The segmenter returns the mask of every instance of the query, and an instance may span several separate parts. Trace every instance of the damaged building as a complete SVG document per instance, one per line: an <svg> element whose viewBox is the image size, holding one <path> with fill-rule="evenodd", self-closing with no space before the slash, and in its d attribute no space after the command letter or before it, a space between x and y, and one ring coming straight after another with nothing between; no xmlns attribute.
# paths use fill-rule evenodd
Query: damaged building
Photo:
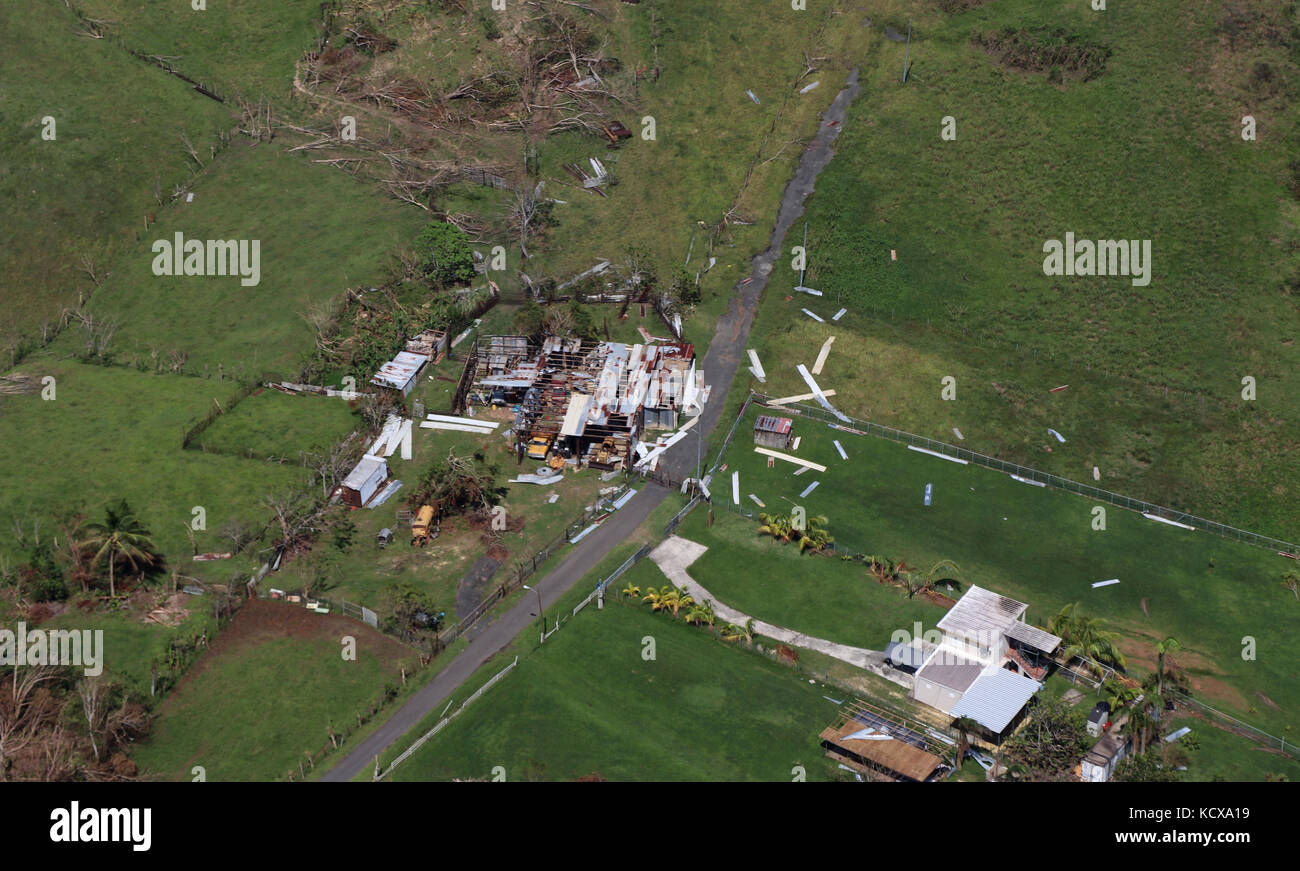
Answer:
<svg viewBox="0 0 1300 871"><path fill-rule="evenodd" d="M513 431L519 446L540 438L550 442L552 452L577 460L580 465L609 469L630 469L635 445L647 430L676 428L684 417L699 414L708 391L695 367L694 346L687 343L632 344L548 336L540 345L523 336L482 336L468 355L455 410L463 414L471 404L507 405L517 409Z"/></svg>

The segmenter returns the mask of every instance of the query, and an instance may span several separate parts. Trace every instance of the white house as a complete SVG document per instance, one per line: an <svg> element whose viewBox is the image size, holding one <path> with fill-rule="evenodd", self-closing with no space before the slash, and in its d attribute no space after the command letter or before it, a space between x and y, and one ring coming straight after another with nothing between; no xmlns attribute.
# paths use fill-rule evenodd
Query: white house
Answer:
<svg viewBox="0 0 1300 871"><path fill-rule="evenodd" d="M943 635L916 674L912 697L955 718L967 717L979 723L993 735L999 737L1012 726L1032 696L1042 687L1040 681L1046 670L1038 663L1059 646L1061 639L1024 622L1027 605L973 585L936 625Z"/></svg>

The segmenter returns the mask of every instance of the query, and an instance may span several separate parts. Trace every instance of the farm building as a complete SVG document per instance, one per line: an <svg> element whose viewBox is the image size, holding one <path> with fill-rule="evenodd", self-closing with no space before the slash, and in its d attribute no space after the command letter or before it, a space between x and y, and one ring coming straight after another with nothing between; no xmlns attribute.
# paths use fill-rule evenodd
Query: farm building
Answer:
<svg viewBox="0 0 1300 871"><path fill-rule="evenodd" d="M967 717L979 723L996 743L1022 718L1026 704L1042 686L1040 682L1046 673L1046 657L1060 645L1061 639L1024 622L1027 605L973 585L936 625L943 637L916 674L912 697L955 718Z"/></svg>
<svg viewBox="0 0 1300 871"><path fill-rule="evenodd" d="M448 351L448 341L446 332L433 329L428 329L410 338L406 343L405 352L411 354L418 355L435 364L439 362Z"/></svg>
<svg viewBox="0 0 1300 871"><path fill-rule="evenodd" d="M518 406L514 431L521 444L536 438L554 439L554 451L603 468L630 466L633 445L646 429L677 427L681 415L699 414L708 391L694 365L694 346L685 343L633 344L587 341L574 338L548 337L539 345L520 335L480 337L469 354L458 394L457 411L463 414L472 400L486 404L494 400Z"/></svg>
<svg viewBox="0 0 1300 871"><path fill-rule="evenodd" d="M419 354L404 351L397 354L392 361L384 364L370 381L371 384L399 392L404 396L408 395L415 385L419 374L425 364L429 362L429 357Z"/></svg>
<svg viewBox="0 0 1300 871"><path fill-rule="evenodd" d="M1129 737L1119 735L1115 729L1103 736L1083 758L1079 771L1080 779L1084 782L1107 782L1113 774L1115 766L1126 756L1130 745Z"/></svg>
<svg viewBox="0 0 1300 871"><path fill-rule="evenodd" d="M381 458L366 455L349 474L341 486L341 499L345 504L355 507L361 507L368 503L379 491L388 476L387 463Z"/></svg>
<svg viewBox="0 0 1300 871"><path fill-rule="evenodd" d="M943 758L943 750L923 731L923 727L910 728L898 717L859 700L842 707L837 724L824 729L819 736L828 756L847 768L873 780L891 782L923 782L940 780L950 771Z"/></svg>
<svg viewBox="0 0 1300 871"><path fill-rule="evenodd" d="M780 450L789 449L793 440L792 429L793 422L791 418L779 417L768 415L759 415L754 426L754 444Z"/></svg>

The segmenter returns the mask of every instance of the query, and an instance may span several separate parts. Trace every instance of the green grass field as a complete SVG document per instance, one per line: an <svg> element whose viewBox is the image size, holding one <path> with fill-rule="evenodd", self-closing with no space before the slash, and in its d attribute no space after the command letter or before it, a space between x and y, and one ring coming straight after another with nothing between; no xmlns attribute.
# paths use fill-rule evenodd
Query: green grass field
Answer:
<svg viewBox="0 0 1300 871"><path fill-rule="evenodd" d="M785 781L793 779L792 768L803 765L809 780L830 780L835 769L818 746L817 734L835 718L836 706L822 698L823 689L800 680L795 673L761 655L734 649L707 632L636 607L607 604L604 610L580 614L475 703L394 772L393 779L403 781L492 778L494 766L504 766L507 780L569 780L595 772L608 780ZM646 637L655 640L655 660L641 659ZM509 662L498 657L486 669L493 674ZM719 666L725 668L727 680L718 680Z"/></svg>
<svg viewBox="0 0 1300 871"><path fill-rule="evenodd" d="M89 520L100 521L104 504L126 497L172 566L191 574L189 529L196 505L206 510L206 530L192 532L198 551L226 550L219 530L230 520L242 519L259 525L268 518L259 503L265 493L303 485L307 471L300 466L265 463L236 457L181 450L182 434L216 402L229 403L234 386L192 377L145 374L127 369L76 363L43 355L29 360L21 369L37 377L54 376L57 398L43 401L39 394L0 397L0 443L25 446L0 458L0 477L23 484L0 492L0 523L8 531L16 519L31 530L33 518L41 518L42 528L51 530L53 518L65 512L86 511ZM0 551L16 557L13 536L0 537Z"/></svg>
<svg viewBox="0 0 1300 871"><path fill-rule="evenodd" d="M313 165L301 155L285 154L277 143L252 147L238 141L193 183L194 202L171 205L139 243L126 254L114 274L95 295L89 307L96 317L117 319L120 324L111 349L118 362L152 367L155 353L167 358L174 349L186 355L185 372L251 379L271 373L293 378L315 337L302 315L312 306L325 306L351 286L377 283L386 264L399 245L410 240L424 222L413 209L407 209L340 172ZM260 282L246 287L239 276L157 276L152 271L155 255L151 247L156 240L173 240L177 232L187 240L258 240L260 244ZM56 348L72 348L77 339L70 334L57 342Z"/></svg>
<svg viewBox="0 0 1300 871"><path fill-rule="evenodd" d="M199 450L257 459L276 457L297 460L303 452L326 452L361 424L343 399L308 395L292 396L264 388L245 398L207 427L191 446Z"/></svg>
<svg viewBox="0 0 1300 871"><path fill-rule="evenodd" d="M707 512L697 509L679 527L675 534L707 546L709 550L686 570L722 602L760 620L839 643L882 651L895 630L911 631L916 621L929 628L944 614L944 608L922 599L907 600L898 588L883 585L865 573L860 565L842 562L839 558L800 554L797 547L757 535L754 522L725 510L716 510L713 528L707 525ZM661 586L668 582L653 562L648 560L639 565L641 586ZM763 571L738 571L737 566L763 566Z"/></svg>
<svg viewBox="0 0 1300 871"><path fill-rule="evenodd" d="M217 648L197 662L163 704L153 735L135 751L134 758L146 775L169 780L191 780L191 766L203 766L210 781L274 780L286 776L307 753L316 753L328 740L328 730L342 731L368 705L376 702L385 682L399 683L402 662L410 669L415 655L403 646L355 621L309 614L304 622L293 605L270 602L248 605L223 632ZM345 660L341 654L344 634L356 638L356 660ZM282 620L301 620L290 628Z"/></svg>
<svg viewBox="0 0 1300 871"><path fill-rule="evenodd" d="M80 294L92 292L94 285L79 265L81 254L91 256L101 270L110 268L113 257L132 243L147 214L160 209L152 192L155 181L165 198L191 175L194 167L180 140L183 131L203 154L227 124L228 110L192 91L185 83L148 67L109 42L79 36L75 17L57 0L37 0L29 3L6 3L0 10L0 28L12 47L0 56L0 79L4 84L4 98L0 102L0 221L5 229L5 244L0 247L0 267L12 292L5 292L6 316L0 326L5 366L10 364L9 350L22 334L39 336L42 323L55 324L62 307L76 305ZM45 117L54 118L53 140L43 139Z"/></svg>
<svg viewBox="0 0 1300 871"><path fill-rule="evenodd" d="M1294 339L1298 207L1286 181L1298 126L1285 35L1300 25L1281 5L1263 2L1213 3L1168 10L1130 3L1102 14L1067 0L999 0L950 17L931 4L886 3L866 39L862 94L851 109L833 159L808 204L808 285L823 291L821 299L791 292L798 274L777 266L754 338L777 392L807 392L792 368L830 333L839 337L823 387L840 389L846 412L950 441L952 426L963 429L971 448L1077 478L1097 463L1117 490L1283 538L1297 537L1291 506L1300 495L1300 481L1290 457L1300 449ZM1104 74L1086 82L1050 83L1047 76L1003 68L970 41L977 32L1041 25L1060 28L1113 50ZM1082 239L1152 239L1154 267L1149 287L1119 277L1045 277L1042 243L1070 232ZM905 46L880 38L879 24L914 17L909 84L899 84ZM1043 453L1049 425L1072 438L1068 452ZM1249 111L1267 131L1252 143L1241 140L1241 116ZM825 329L798 312L803 305L827 319L842 306L850 313ZM957 379L957 401L941 402L939 378ZM1258 379L1257 400L1242 400L1242 377ZM940 138L943 118L955 119L956 140ZM1256 81L1254 64L1269 64L1270 82ZM1233 16L1249 22L1231 38Z"/></svg>
<svg viewBox="0 0 1300 871"><path fill-rule="evenodd" d="M1278 735L1289 722L1285 711L1300 693L1284 650L1300 627L1300 607L1279 580L1295 564L1270 552L1202 532L1192 532L1148 521L1136 513L1106 505L1106 530L1093 530L1095 502L1073 494L1025 485L986 468L959 465L918 453L892 441L831 430L822 422L796 417L794 431L802 440L797 456L826 465L829 471L793 476L794 465L778 460L770 470L748 436L758 409L751 408L725 458L729 470L716 476L715 499L731 503L730 472L739 470L743 510L758 513L746 495L755 492L771 512L789 512L795 503L826 517L839 548L902 560L923 573L940 558L955 560L967 581L1028 602L1030 620L1042 625L1063 605L1078 601L1087 615L1103 618L1122 633L1121 646L1139 672L1154 668L1154 643L1169 634L1179 639L1185 650L1175 658L1191 674L1199 698ZM1258 641L1257 660L1242 660L1243 637ZM736 548L758 536L742 527L735 529ZM1284 707L1276 712L1255 697L1258 691ZM1093 590L1090 583L1118 577L1121 584ZM850 460L840 460L831 440L840 440ZM922 504L926 483L933 486L931 507ZM821 483L804 499L799 495L813 480Z"/></svg>
<svg viewBox="0 0 1300 871"><path fill-rule="evenodd" d="M78 0L76 6L88 17L109 21L105 30L130 48L147 54L167 56L172 67L202 83L229 100L241 96L254 100L264 97L285 101L290 95L295 62L315 47L320 4L317 0L278 0L274 4L251 0L210 0L203 11L195 11L190 2L176 3L165 0Z"/></svg>

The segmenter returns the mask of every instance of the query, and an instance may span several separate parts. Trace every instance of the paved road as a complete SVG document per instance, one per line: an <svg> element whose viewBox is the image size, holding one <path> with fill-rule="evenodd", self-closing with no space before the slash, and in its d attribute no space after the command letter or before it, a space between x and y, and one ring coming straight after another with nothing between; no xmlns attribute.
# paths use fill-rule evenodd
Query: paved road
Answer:
<svg viewBox="0 0 1300 871"><path fill-rule="evenodd" d="M696 439L708 438L720 422L726 394L736 374L762 294L791 226L803 211L804 200L813 192L817 176L833 157L832 143L840 132L847 107L858 93L858 70L852 70L842 90L824 114L814 142L807 147L784 194L768 249L753 259L752 282L742 287L716 326L714 337L700 368L712 388L711 399L704 410ZM531 625L538 630L535 597L527 596L489 625L460 654L402 706L392 717L321 778L326 782L348 781L373 765L375 759L434 710L444 707L448 698L465 680ZM553 571L532 586L541 591L542 606L549 608L618 545L632 534L669 493L668 489L647 483L627 504L586 537ZM689 436L664 455L661 465L675 480L694 474L698 445Z"/></svg>

